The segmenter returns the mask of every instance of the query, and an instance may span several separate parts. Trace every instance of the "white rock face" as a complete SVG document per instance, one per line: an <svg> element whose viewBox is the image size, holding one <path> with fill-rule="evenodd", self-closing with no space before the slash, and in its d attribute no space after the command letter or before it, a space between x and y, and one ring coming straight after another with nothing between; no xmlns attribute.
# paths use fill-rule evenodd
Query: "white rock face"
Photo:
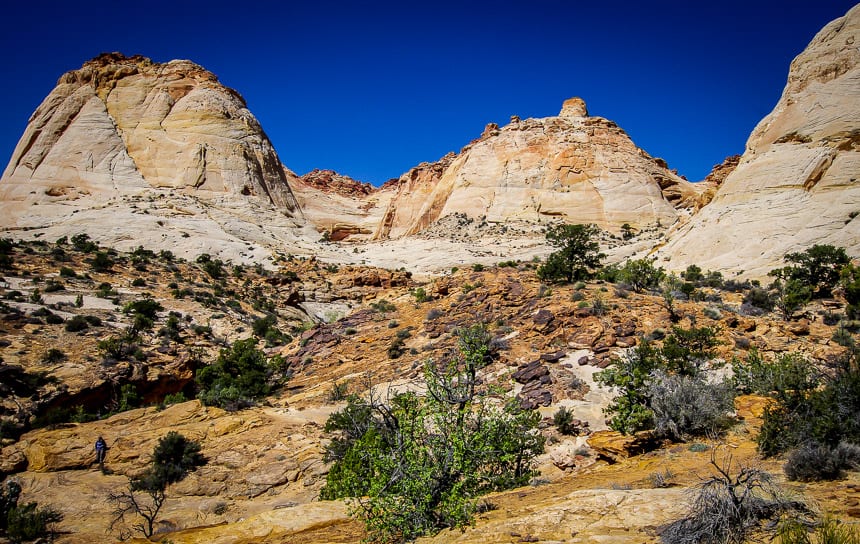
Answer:
<svg viewBox="0 0 860 544"><path fill-rule="evenodd" d="M747 276L760 277L781 264L785 253L803 250L815 244L829 244L845 247L851 255L860 256L860 72L860 8L859 4L820 31L805 50L792 61L787 84L780 100L772 112L760 122L751 135L739 165L724 181L712 201L669 238L669 242L659 252L673 269L682 269L692 263L707 269L742 272Z"/></svg>
<svg viewBox="0 0 860 544"><path fill-rule="evenodd" d="M57 85L33 115L0 181L0 227L9 230L42 230L49 235L76 227L115 247L143 244L154 249L195 250L192 246L225 247L214 252L233 258L247 251L246 245L276 245L282 236L293 240L305 221L287 182L294 174L284 168L266 136L238 93L219 84L214 75L188 60L155 65L147 58L105 54L62 76ZM205 241L191 241L189 232L204 231ZM141 206L133 203L141 198L143 202L159 201L160 206ZM160 213L155 208L174 211Z"/></svg>
<svg viewBox="0 0 860 544"><path fill-rule="evenodd" d="M422 165L400 177L398 193L392 200L376 238L397 237L419 233L442 217L455 214L484 218L491 223L518 221L536 223L554 218L576 223L594 223L605 229L617 231L623 223L628 223L636 228L652 223L671 224L681 215L679 209L691 205L698 197L698 188L668 170L664 162L653 158L634 144L625 133L612 122L599 117L588 117L584 100L574 98L566 101L558 117L520 120L514 116L510 124L500 129L494 124L488 125L481 138L464 148L458 156L448 155L438 163Z"/></svg>

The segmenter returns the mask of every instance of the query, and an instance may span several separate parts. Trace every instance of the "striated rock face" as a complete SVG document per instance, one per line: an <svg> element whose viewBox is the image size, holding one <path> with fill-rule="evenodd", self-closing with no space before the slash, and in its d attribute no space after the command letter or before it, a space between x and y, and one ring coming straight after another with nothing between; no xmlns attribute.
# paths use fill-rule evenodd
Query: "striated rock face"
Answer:
<svg viewBox="0 0 860 544"><path fill-rule="evenodd" d="M670 225L679 215L679 209L692 204L698 192L696 187L669 171L662 160L652 158L632 142L625 132L612 122L601 117L589 117L583 99L573 98L565 102L558 117L521 120L515 116L510 124L501 128L493 124L488 125L480 138L467 146L457 155L448 155L436 163L421 165L400 177L397 191L389 206L377 237L399 237L420 232L442 217L457 214L485 218L489 223L516 220L531 222L552 218L581 223L595 223L604 228L616 230L624 223L639 226L657 222Z"/></svg>
<svg viewBox="0 0 860 544"><path fill-rule="evenodd" d="M296 176L283 167L263 129L236 92L221 85L214 74L189 61L175 60L161 65L141 56L128 57L116 53L104 54L61 76L56 86L33 115L3 175L0 190L3 228L40 228L63 222L72 205L79 212L102 207L105 211L87 219L97 236L101 221L122 223L110 208L104 208L105 201L146 193L148 197L169 196L176 205L185 196L219 209L211 215L222 231L241 231L229 218L263 210L282 217L274 221L290 227L305 223L287 180ZM149 232L151 226L137 224L138 232Z"/></svg>
<svg viewBox="0 0 860 544"><path fill-rule="evenodd" d="M669 260L671 268L682 269L690 264L717 270L743 270L747 275L762 276L779 264L786 253L803 250L814 244L831 244L846 247L851 255L860 253L860 150L860 8L856 5L843 17L832 22L819 32L806 49L792 61L786 88L774 110L758 124L748 140L746 150L739 163L717 190L713 200L672 236L660 253Z"/></svg>

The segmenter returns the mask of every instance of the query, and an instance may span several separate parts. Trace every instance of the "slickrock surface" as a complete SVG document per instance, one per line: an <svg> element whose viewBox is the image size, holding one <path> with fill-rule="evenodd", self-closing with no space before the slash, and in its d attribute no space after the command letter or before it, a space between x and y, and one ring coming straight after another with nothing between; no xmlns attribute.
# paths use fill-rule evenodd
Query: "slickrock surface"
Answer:
<svg viewBox="0 0 860 544"><path fill-rule="evenodd" d="M748 140L746 150L737 167L722 183L712 201L674 234L660 253L675 270L694 263L706 269L729 271L743 270L746 275L762 276L779 264L786 253L803 250L816 243L843 246L854 256L860 252L860 114L860 6L856 6L843 17L832 22L819 32L809 45L792 63L783 95L772 112L759 123Z"/></svg>

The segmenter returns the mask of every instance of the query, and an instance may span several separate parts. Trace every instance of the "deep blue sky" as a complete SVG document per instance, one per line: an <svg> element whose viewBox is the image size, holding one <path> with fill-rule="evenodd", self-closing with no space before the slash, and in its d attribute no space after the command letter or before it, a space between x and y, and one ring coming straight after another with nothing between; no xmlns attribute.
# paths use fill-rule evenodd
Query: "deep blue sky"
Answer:
<svg viewBox="0 0 860 544"><path fill-rule="evenodd" d="M513 113L523 118L556 115L566 97L582 96L592 114L612 119L630 134L635 143L694 181L702 178L726 156L742 152L751 129L775 105L785 84L789 64L824 24L848 11L854 1L745 0L640 2L553 0L470 2L345 2L163 1L86 3L30 0L6 3L0 40L3 75L0 159L4 168L29 117L62 73L105 51L147 55L157 62L187 57L218 75L222 83L239 90L271 139L283 162L300 175L316 167L332 169L377 185L423 161L432 161L478 137L487 122L506 124Z"/></svg>

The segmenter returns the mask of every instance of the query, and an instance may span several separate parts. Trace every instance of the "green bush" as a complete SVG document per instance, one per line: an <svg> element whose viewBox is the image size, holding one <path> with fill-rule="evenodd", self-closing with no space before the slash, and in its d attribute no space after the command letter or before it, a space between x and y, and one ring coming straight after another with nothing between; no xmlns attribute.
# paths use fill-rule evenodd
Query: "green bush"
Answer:
<svg viewBox="0 0 860 544"><path fill-rule="evenodd" d="M80 233L71 237L71 242L76 250L85 253L91 253L97 251L99 247L97 243L92 241L88 235L84 233Z"/></svg>
<svg viewBox="0 0 860 544"><path fill-rule="evenodd" d="M171 431L160 439L153 451L150 465L141 475L130 479L127 491L111 492L108 497L109 501L115 505L114 516L110 526L112 530L120 526L120 539L125 540L131 536L131 530L125 527L125 516L132 514L142 517L143 521L132 525L131 529L136 530L148 538L153 535L155 522L166 499L166 490L169 485L181 481L188 473L205 464L208 460L200 453L201 447L198 442L189 440L176 431Z"/></svg>
<svg viewBox="0 0 860 544"><path fill-rule="evenodd" d="M617 280L628 285L636 292L641 292L658 288L665 277L665 272L663 268L654 266L656 259L650 259L644 258L640 259L629 260L620 268L617 276Z"/></svg>
<svg viewBox="0 0 860 544"><path fill-rule="evenodd" d="M769 274L787 282L795 281L800 285L807 287L812 297L817 298L829 297L840 280L840 274L843 268L849 265L851 261L844 248L827 245L821 245L817 244L802 252L787 254L783 259L792 265L783 268L774 270Z"/></svg>
<svg viewBox="0 0 860 544"><path fill-rule="evenodd" d="M780 525L778 532L780 544L860 544L860 527L849 524L844 524L830 517L826 517L816 524L802 523L795 519L789 519Z"/></svg>
<svg viewBox="0 0 860 544"><path fill-rule="evenodd" d="M757 439L759 451L765 456L776 455L812 442L833 447L844 441L860 445L860 367L855 356L849 355L837 365L831 374L813 378L808 382L802 382L793 389L777 390L775 394L776 403L765 410L761 430Z"/></svg>
<svg viewBox="0 0 860 544"><path fill-rule="evenodd" d="M555 413L553 417L553 423L561 434L566 435L571 435L576 433L577 429L576 425L573 424L574 419L572 410L568 410L565 406L561 406Z"/></svg>
<svg viewBox="0 0 860 544"><path fill-rule="evenodd" d="M115 263L114 261L107 252L99 251L93 257L91 262L93 269L98 272L106 272L110 271Z"/></svg>
<svg viewBox="0 0 860 544"><path fill-rule="evenodd" d="M745 360L734 358L732 362L733 381L737 390L744 393L752 393L782 397L793 392L805 392L815 388L818 382L811 372L810 362L800 353L788 353L777 356L775 360L771 362L764 360L757 348L751 348Z"/></svg>
<svg viewBox="0 0 860 544"><path fill-rule="evenodd" d="M703 364L715 355L713 349L717 343L715 331L708 327L685 329L675 326L672 330L672 334L665 338L662 348L657 348L645 339L606 369L593 375L598 383L615 388L618 393L606 409L606 413L612 415L609 425L613 429L626 434L653 428L656 423L655 416L652 406L651 386L654 381L656 371L661 371L666 374L699 378Z"/></svg>
<svg viewBox="0 0 860 544"><path fill-rule="evenodd" d="M7 514L7 533L12 542L29 542L52 536L51 525L63 520L63 515L57 510L51 507L38 507L37 502L30 502L22 506L14 506Z"/></svg>
<svg viewBox="0 0 860 544"><path fill-rule="evenodd" d="M89 328L89 324L85 316L80 315L76 315L66 321L65 330L69 332L79 332L85 330Z"/></svg>
<svg viewBox="0 0 860 544"><path fill-rule="evenodd" d="M228 410L235 410L252 405L257 400L269 394L273 386L280 385L280 381L269 364L264 353L256 348L256 339L248 338L234 343L231 347L222 349L215 362L199 369L196 374L196 381L200 389L198 396L204 404L215 405Z"/></svg>
<svg viewBox="0 0 860 544"><path fill-rule="evenodd" d="M501 409L490 397L490 391L478 380L477 371L486 363L486 354L491 351L488 343L476 343L477 339L487 337L469 328L460 331L460 356L439 367L429 363L424 370L428 393L422 397L412 392L397 394L386 399L350 397L346 408L332 415L325 428L334 435L326 451L327 459L334 461L320 495L322 499L351 498L352 513L363 517L370 539L382 541L410 540L446 527L462 527L469 523L477 510L477 499L481 494L524 484L532 475L532 461L543 449L543 440L537 430L541 415L535 411L523 411L516 402L509 402Z"/></svg>

